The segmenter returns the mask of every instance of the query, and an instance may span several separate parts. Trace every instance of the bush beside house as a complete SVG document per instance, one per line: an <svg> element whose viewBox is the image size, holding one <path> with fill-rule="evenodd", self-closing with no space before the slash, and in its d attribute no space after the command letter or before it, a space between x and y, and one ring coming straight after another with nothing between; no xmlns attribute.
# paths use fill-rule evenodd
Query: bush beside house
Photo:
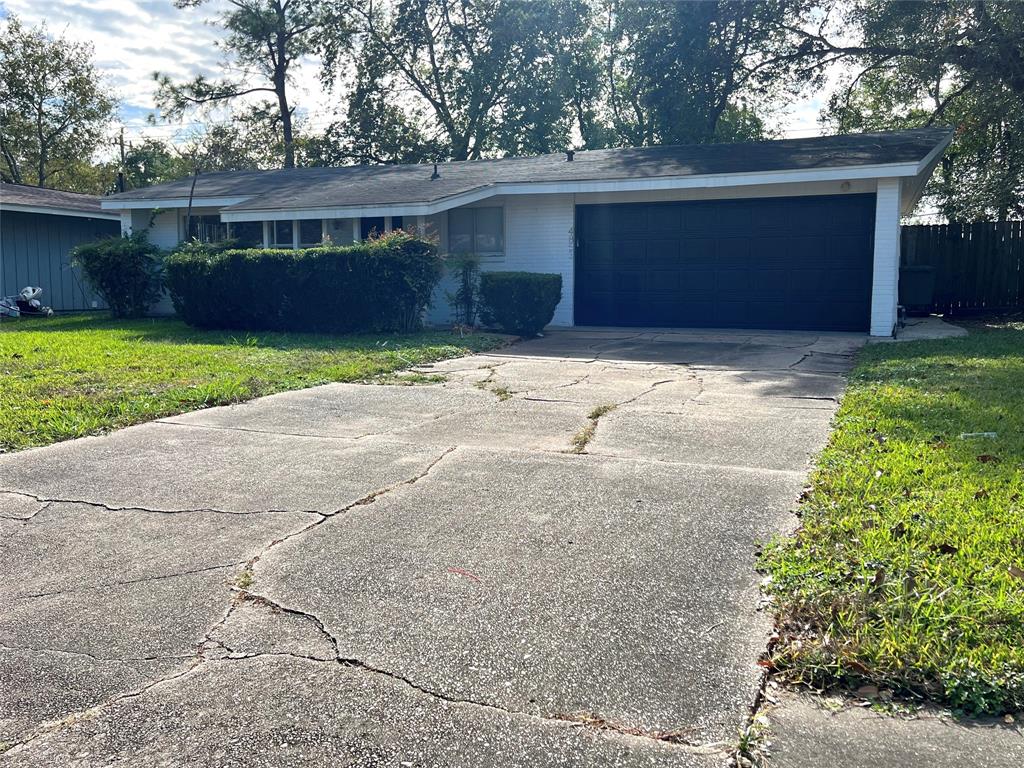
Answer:
<svg viewBox="0 0 1024 768"><path fill-rule="evenodd" d="M350 246L326 246L300 250L240 249L186 246L166 257L166 284L177 312L188 323L197 327L249 330L296 330L340 333L356 331L408 331L417 328L441 274L442 261L434 244L400 231Z"/></svg>
<svg viewBox="0 0 1024 768"><path fill-rule="evenodd" d="M130 236L115 236L80 245L73 250L71 256L72 264L81 269L86 280L108 305L114 318L142 317L158 299L161 293L161 266L160 249L148 241L144 232Z"/></svg>
<svg viewBox="0 0 1024 768"><path fill-rule="evenodd" d="M517 272L485 272L480 275L481 316L486 324L497 327L506 332L527 337L535 336L552 320L556 308L561 299L562 279L560 274Z"/></svg>

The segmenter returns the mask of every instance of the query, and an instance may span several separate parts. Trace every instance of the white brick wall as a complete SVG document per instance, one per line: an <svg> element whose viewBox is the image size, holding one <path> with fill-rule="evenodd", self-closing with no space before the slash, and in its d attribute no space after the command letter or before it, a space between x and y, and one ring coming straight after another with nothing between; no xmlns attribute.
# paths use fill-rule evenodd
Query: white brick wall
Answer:
<svg viewBox="0 0 1024 768"><path fill-rule="evenodd" d="M552 322L556 326L573 326L574 252L574 204L572 195L546 195L508 198L505 209L506 237L506 256L502 263L491 262L486 265L487 269L555 273L562 274L562 300L556 309Z"/></svg>
<svg viewBox="0 0 1024 768"><path fill-rule="evenodd" d="M897 318L898 284L900 253L900 179L879 179L877 189L874 246L873 279L870 332L872 336L892 336Z"/></svg>
<svg viewBox="0 0 1024 768"><path fill-rule="evenodd" d="M552 322L556 326L571 326L573 321L574 253L573 241L574 207L572 195L545 195L504 198L485 202L479 206L501 204L504 208L505 236L505 257L485 257L481 263L481 271L520 271L558 273L562 275L562 300L556 309ZM445 274L435 292L433 302L426 319L431 324L446 324L452 322L452 313L446 294L454 290L455 282L451 275ZM442 254L447 251L446 212L428 219L433 222L433 230L439 237Z"/></svg>

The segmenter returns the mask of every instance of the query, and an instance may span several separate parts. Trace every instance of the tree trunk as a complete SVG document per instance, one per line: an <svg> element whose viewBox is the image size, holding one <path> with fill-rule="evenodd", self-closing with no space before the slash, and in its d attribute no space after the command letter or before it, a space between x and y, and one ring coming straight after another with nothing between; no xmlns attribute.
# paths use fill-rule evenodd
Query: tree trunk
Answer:
<svg viewBox="0 0 1024 768"><path fill-rule="evenodd" d="M469 144L470 138L466 135L460 136L452 136L451 159L457 161L469 160Z"/></svg>
<svg viewBox="0 0 1024 768"><path fill-rule="evenodd" d="M274 79L282 125L284 148L284 168L295 168L295 158L292 121L292 116L287 98L285 78L283 72L275 72Z"/></svg>

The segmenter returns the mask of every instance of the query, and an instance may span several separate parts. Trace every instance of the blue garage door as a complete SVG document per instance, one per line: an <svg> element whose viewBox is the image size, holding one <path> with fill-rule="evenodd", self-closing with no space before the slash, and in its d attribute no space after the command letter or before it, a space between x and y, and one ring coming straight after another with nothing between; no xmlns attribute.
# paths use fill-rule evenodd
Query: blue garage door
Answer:
<svg viewBox="0 0 1024 768"><path fill-rule="evenodd" d="M700 327L865 331L869 328L875 195L852 195L576 206L575 323L581 325Z"/></svg>

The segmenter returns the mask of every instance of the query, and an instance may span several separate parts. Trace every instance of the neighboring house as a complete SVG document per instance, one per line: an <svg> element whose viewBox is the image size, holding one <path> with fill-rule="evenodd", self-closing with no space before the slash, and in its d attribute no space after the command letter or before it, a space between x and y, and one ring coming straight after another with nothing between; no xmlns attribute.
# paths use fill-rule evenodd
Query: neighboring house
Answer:
<svg viewBox="0 0 1024 768"><path fill-rule="evenodd" d="M741 144L678 146L569 152L537 157L419 165L297 169L200 174L194 184L190 233L184 231L192 178L104 198L103 209L120 213L124 232L150 226L151 241L169 247L190 235L207 241L233 236L248 246L296 248L330 240L342 244L397 227L436 235L443 252L479 254L483 269L561 273L564 293L553 320L553 325L680 326L868 331L877 336L891 336L897 320L900 215L911 212L951 137L949 130L939 128ZM441 287L429 319L442 324L451 318Z"/></svg>
<svg viewBox="0 0 1024 768"><path fill-rule="evenodd" d="M58 311L86 310L101 307L103 303L84 282L81 275L69 263L69 252L77 245L100 238L120 234L119 214L101 210L99 197L43 188L0 182L0 296L14 295L29 285L44 288L40 301Z"/></svg>

